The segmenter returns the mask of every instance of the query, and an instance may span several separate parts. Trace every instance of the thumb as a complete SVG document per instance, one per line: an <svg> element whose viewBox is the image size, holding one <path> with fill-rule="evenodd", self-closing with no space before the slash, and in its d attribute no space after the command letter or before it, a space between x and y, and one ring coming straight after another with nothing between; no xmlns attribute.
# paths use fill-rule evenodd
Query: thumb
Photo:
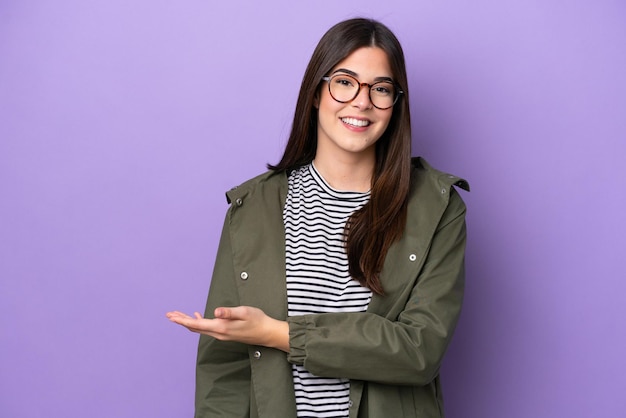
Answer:
<svg viewBox="0 0 626 418"><path fill-rule="evenodd" d="M230 308L220 307L215 309L214 314L215 318L226 319L231 319L232 317L232 311Z"/></svg>

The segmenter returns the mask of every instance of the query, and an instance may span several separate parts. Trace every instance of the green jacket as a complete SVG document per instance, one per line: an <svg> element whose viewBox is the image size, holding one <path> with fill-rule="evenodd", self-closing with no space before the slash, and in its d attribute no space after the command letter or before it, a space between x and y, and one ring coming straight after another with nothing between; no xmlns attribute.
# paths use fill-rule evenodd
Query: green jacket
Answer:
<svg viewBox="0 0 626 418"><path fill-rule="evenodd" d="M390 248L381 275L385 296L374 295L366 313L332 313L287 317L285 243L282 213L288 189L286 173L267 172L226 193L231 205L226 217L217 254L205 315L212 318L215 307L246 305L260 308L271 317L288 321L290 332L290 353L264 347L219 341L204 335L200 337L197 362L196 391L196 418L218 417L289 418L296 416L291 364L300 364L317 376L351 378L350 399L350 417L388 418L443 417L443 404L438 370L460 314L464 288L465 206L453 185L469 190L466 181L435 170L422 159L415 157L406 229L401 239Z"/></svg>

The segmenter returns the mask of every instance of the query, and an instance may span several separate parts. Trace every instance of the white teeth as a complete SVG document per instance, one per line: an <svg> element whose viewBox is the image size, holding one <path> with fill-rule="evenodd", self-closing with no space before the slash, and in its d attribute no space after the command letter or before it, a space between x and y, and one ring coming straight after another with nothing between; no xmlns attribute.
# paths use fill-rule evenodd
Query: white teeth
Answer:
<svg viewBox="0 0 626 418"><path fill-rule="evenodd" d="M361 120L353 118L341 118L342 122L358 127L363 127L367 126L371 123L370 122L366 120Z"/></svg>

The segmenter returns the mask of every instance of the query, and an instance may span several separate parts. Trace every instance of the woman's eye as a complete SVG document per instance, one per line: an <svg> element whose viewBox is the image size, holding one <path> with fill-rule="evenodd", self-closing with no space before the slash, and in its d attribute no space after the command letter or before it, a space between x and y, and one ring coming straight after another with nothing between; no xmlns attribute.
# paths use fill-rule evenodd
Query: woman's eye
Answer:
<svg viewBox="0 0 626 418"><path fill-rule="evenodd" d="M372 88L373 92L378 95L391 95L392 93L392 89L389 87L378 85L377 85Z"/></svg>
<svg viewBox="0 0 626 418"><path fill-rule="evenodd" d="M348 79L343 78L339 78L335 80L336 84L338 84L341 86L349 87L353 85L352 81Z"/></svg>

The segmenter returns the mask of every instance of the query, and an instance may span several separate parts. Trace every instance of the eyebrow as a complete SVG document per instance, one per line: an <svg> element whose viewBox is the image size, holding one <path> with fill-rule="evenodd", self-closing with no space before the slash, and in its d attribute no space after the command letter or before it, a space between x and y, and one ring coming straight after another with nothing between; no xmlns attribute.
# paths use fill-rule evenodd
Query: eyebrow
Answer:
<svg viewBox="0 0 626 418"><path fill-rule="evenodd" d="M337 73L345 73L354 77L357 78L358 74L348 69L343 68L339 68L332 73L333 76ZM390 77L376 77L373 82L377 82L386 81L392 83L393 83L393 79Z"/></svg>

